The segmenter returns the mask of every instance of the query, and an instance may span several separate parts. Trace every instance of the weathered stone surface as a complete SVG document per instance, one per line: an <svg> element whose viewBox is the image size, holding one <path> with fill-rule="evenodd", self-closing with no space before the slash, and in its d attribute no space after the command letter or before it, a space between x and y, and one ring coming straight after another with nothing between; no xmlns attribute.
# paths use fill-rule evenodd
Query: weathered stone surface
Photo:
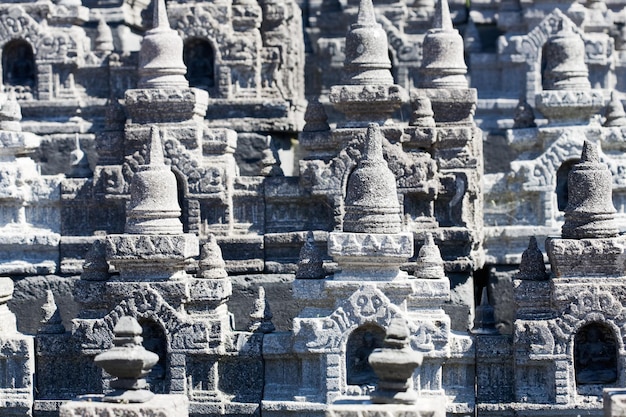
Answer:
<svg viewBox="0 0 626 417"><path fill-rule="evenodd" d="M119 403L146 403L154 398L154 394L147 389L145 377L159 360L158 355L145 349L141 344L142 340L142 328L134 317L124 316L119 319L113 330L114 335L112 348L95 356L94 361L97 366L102 368L110 375L116 378L109 384L114 391L105 395L102 399L104 402Z"/></svg>
<svg viewBox="0 0 626 417"><path fill-rule="evenodd" d="M11 376L0 381L0 405L7 416L15 416L22 415L31 417L34 398L34 379L35 367L34 342L32 337L23 335L17 331L15 315L8 308L7 303L12 297L14 286L12 280L7 277L0 277L0 324L0 360L3 365L5 374Z"/></svg>
<svg viewBox="0 0 626 417"><path fill-rule="evenodd" d="M412 389L410 381L415 368L422 364L422 355L412 349L409 345L409 332L405 318L398 316L393 319L388 328L383 343L383 347L375 350L369 355L368 360L379 379L376 388L371 395L372 402L376 404L415 404L418 400L417 393Z"/></svg>
<svg viewBox="0 0 626 417"><path fill-rule="evenodd" d="M59 410L59 417L104 417L114 413L129 416L136 416L157 415L165 417L188 417L189 413L188 399L182 395L156 395L149 402L129 404L113 404L102 402L102 396L89 395L63 404Z"/></svg>
<svg viewBox="0 0 626 417"><path fill-rule="evenodd" d="M392 417L398 415L404 415L408 417L423 417L427 416L440 417L445 415L444 408L439 401L425 398L419 404L407 405L395 404L391 405L387 404L367 405L356 403L344 402L346 403L338 402L329 407L327 412L327 416L332 417L354 417L361 416L365 417L376 416Z"/></svg>
<svg viewBox="0 0 626 417"><path fill-rule="evenodd" d="M562 238L608 238L617 236L618 230L615 221L615 209L612 201L611 184L611 174L607 167L599 161L597 145L585 141L580 162L573 166L568 176L568 201L565 210L565 222L562 228Z"/></svg>
<svg viewBox="0 0 626 417"><path fill-rule="evenodd" d="M624 238L586 239L548 239L546 246L552 269L552 273L557 277L580 276L621 276L625 273L622 268L624 248Z"/></svg>

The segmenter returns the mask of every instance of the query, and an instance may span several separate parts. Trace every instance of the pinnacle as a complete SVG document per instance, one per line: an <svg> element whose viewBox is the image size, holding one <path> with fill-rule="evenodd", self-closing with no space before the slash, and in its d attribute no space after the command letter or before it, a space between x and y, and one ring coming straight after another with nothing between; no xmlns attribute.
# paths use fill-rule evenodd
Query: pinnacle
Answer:
<svg viewBox="0 0 626 417"><path fill-rule="evenodd" d="M585 141L583 147L581 158L581 163L587 162L590 163L599 163L599 159L597 146L588 141Z"/></svg>
<svg viewBox="0 0 626 417"><path fill-rule="evenodd" d="M370 123L368 126L366 138L366 142L364 150L363 159L374 162L384 161L383 153L382 148L382 134L379 125L375 123Z"/></svg>
<svg viewBox="0 0 626 417"><path fill-rule="evenodd" d="M155 166L160 166L165 165L161 139L160 134L159 128L155 126L152 126L151 131L151 137L148 143L148 151L147 156L146 165Z"/></svg>
<svg viewBox="0 0 626 417"><path fill-rule="evenodd" d="M375 13L373 4L372 0L360 0L358 16L357 17L357 24L365 26L366 25L376 25Z"/></svg>
<svg viewBox="0 0 626 417"><path fill-rule="evenodd" d="M171 29L168 18L166 9L165 0L155 0L154 4L153 19L153 29L165 30L169 30Z"/></svg>
<svg viewBox="0 0 626 417"><path fill-rule="evenodd" d="M439 0L436 5L434 19L434 29L440 29L444 31L452 31L453 29L452 21L448 4L447 0Z"/></svg>
<svg viewBox="0 0 626 417"><path fill-rule="evenodd" d="M488 297L487 286L483 287L481 295L481 299L480 306L489 306L489 299Z"/></svg>

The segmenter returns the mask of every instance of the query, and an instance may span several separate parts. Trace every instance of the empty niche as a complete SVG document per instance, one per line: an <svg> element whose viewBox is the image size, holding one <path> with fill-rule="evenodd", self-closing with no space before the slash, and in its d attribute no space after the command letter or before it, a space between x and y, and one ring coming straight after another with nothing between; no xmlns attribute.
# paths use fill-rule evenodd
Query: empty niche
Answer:
<svg viewBox="0 0 626 417"><path fill-rule="evenodd" d="M36 68L34 56L32 48L28 42L20 39L16 39L6 43L2 51L2 78L4 86L23 87L30 90L34 89L36 80Z"/></svg>
<svg viewBox="0 0 626 417"><path fill-rule="evenodd" d="M184 43L183 60L187 68L187 78L191 87L205 89L209 89L215 87L214 62L215 58L213 49L210 43L203 39L193 38Z"/></svg>
<svg viewBox="0 0 626 417"><path fill-rule="evenodd" d="M159 394L164 394L169 392L166 382L167 368L167 341L165 333L161 326L150 320L140 320L139 322L142 328L143 345L145 349L157 354L159 358L157 363L146 377L148 383L152 392Z"/></svg>
<svg viewBox="0 0 626 417"><path fill-rule="evenodd" d="M386 331L376 324L366 324L354 330L348 339L346 347L346 379L347 385L375 385L378 379L373 369L370 365L368 359L373 350L382 347Z"/></svg>
<svg viewBox="0 0 626 417"><path fill-rule="evenodd" d="M564 211L567 205L568 201L568 176L572 168L579 160L572 159L562 163L558 169L556 175L556 186L555 190L557 198L557 206L559 211Z"/></svg>
<svg viewBox="0 0 626 417"><path fill-rule="evenodd" d="M613 331L606 325L599 323L591 323L581 328L576 335L574 341L574 361L576 380L577 385L594 384L608 384L616 382L618 373L617 368L617 342Z"/></svg>

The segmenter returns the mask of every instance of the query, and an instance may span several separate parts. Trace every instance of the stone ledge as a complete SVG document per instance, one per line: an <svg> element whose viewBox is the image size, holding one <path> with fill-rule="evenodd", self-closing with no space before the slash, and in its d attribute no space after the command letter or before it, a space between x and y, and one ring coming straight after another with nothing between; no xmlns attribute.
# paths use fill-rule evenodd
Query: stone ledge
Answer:
<svg viewBox="0 0 626 417"><path fill-rule="evenodd" d="M199 255L199 247L198 238L192 234L164 235L140 235L124 234L122 235L112 235L106 236L106 243L107 259L111 261L140 259L147 260L182 260Z"/></svg>
<svg viewBox="0 0 626 417"><path fill-rule="evenodd" d="M409 232L405 232L394 234L351 233L344 232L333 232L329 234L328 245L328 254L333 257L351 257L392 258L396 259L403 258L410 258L413 254L413 234Z"/></svg>
<svg viewBox="0 0 626 417"><path fill-rule="evenodd" d="M343 400L339 400L329 406L326 413L326 417L396 417L400 416L405 417L444 417L446 413L445 404L445 397L440 399L434 398L419 398L416 404L407 405L397 404L371 404L367 399Z"/></svg>
<svg viewBox="0 0 626 417"><path fill-rule="evenodd" d="M156 395L150 401L143 403L130 403L126 404L116 403L107 403L102 401L102 396L97 395L81 396L78 401L70 401L62 405L59 410L59 417L103 417L112 415L116 415L131 417L150 416L171 417L188 417L189 411L188 401L185 395Z"/></svg>
<svg viewBox="0 0 626 417"><path fill-rule="evenodd" d="M626 257L626 237L621 236L614 238L590 239L570 239L550 238L546 239L546 248L552 269L552 273L555 277L592 276L624 276L623 268Z"/></svg>

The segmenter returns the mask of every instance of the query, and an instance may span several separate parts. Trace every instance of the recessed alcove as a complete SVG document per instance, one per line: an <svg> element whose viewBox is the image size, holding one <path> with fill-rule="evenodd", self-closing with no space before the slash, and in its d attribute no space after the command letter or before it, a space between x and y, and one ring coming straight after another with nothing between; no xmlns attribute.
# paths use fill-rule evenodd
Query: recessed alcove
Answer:
<svg viewBox="0 0 626 417"><path fill-rule="evenodd" d="M33 50L27 41L20 39L15 39L6 43L2 50L2 79L4 86L13 87L21 87L32 91L36 85L36 67Z"/></svg>
<svg viewBox="0 0 626 417"><path fill-rule="evenodd" d="M607 325L600 323L591 323L582 327L575 336L574 343L574 363L577 385L600 384L611 384L617 382L618 368L617 366L618 352L617 340L613 332Z"/></svg>
<svg viewBox="0 0 626 417"><path fill-rule="evenodd" d="M347 385L375 385L378 379L373 369L370 365L368 359L373 350L382 347L385 335L385 331L379 326L372 323L368 323L357 328L352 332L348 339L346 346L346 379Z"/></svg>

